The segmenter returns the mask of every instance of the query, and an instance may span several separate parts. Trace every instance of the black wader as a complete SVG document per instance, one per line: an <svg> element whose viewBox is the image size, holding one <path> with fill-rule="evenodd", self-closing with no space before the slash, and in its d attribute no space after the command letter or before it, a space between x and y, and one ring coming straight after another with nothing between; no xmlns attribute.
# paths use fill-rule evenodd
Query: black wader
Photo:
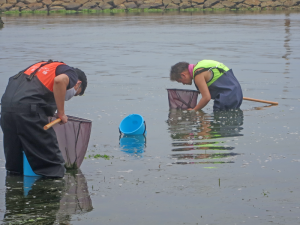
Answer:
<svg viewBox="0 0 300 225"><path fill-rule="evenodd" d="M25 70L10 78L5 92L1 100L1 126L3 131L4 149L6 160L6 169L11 172L23 174L23 160L22 151L24 151L31 166L33 171L37 174L49 177L63 177L65 173L64 160L59 148L55 132L52 127L45 131L42 127L48 123L48 116L53 116L56 106L53 92L47 89L35 75L39 68L29 76L24 73ZM42 66L51 62L42 64Z"/></svg>

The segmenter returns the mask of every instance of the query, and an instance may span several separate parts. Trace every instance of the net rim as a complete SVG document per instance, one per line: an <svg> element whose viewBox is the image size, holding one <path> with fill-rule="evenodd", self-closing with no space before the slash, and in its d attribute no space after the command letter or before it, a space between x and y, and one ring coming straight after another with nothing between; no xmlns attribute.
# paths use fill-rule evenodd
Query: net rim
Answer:
<svg viewBox="0 0 300 225"><path fill-rule="evenodd" d="M166 89L167 91L171 90L170 91L176 90L174 91L184 91L197 92L199 95L200 93L200 92L196 90L184 89Z"/></svg>
<svg viewBox="0 0 300 225"><path fill-rule="evenodd" d="M69 121L81 122L86 123L92 123L92 121L87 119L73 116L67 115L65 116L67 116ZM55 120L53 118L56 118L56 114L52 117L51 121L52 120Z"/></svg>

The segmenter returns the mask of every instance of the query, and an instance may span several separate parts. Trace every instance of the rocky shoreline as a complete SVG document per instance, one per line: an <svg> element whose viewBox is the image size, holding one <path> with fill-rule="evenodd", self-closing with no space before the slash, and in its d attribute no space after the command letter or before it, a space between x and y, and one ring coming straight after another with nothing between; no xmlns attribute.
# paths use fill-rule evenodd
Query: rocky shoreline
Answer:
<svg viewBox="0 0 300 225"><path fill-rule="evenodd" d="M64 12L68 13L85 12L105 12L142 11L152 11L154 12L178 10L182 11L221 10L277 10L296 9L300 9L300 0L0 0L0 11L7 13L33 13Z"/></svg>

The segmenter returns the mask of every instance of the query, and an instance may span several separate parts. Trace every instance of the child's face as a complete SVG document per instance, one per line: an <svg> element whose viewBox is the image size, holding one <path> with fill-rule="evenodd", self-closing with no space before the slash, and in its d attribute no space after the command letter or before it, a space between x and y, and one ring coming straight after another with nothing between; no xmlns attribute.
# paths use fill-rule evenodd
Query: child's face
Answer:
<svg viewBox="0 0 300 225"><path fill-rule="evenodd" d="M191 85L192 83L192 79L188 71L185 71L181 73L181 78L176 81L179 83L181 83L185 85Z"/></svg>

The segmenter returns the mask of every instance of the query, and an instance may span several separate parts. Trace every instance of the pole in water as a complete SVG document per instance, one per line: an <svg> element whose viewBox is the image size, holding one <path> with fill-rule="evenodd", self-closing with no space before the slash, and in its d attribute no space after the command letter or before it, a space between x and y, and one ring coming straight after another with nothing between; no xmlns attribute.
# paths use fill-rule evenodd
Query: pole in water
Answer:
<svg viewBox="0 0 300 225"><path fill-rule="evenodd" d="M265 100L256 99L245 97L243 97L243 100L253 101L258 102L270 104L274 105L278 105L278 102L267 101Z"/></svg>

